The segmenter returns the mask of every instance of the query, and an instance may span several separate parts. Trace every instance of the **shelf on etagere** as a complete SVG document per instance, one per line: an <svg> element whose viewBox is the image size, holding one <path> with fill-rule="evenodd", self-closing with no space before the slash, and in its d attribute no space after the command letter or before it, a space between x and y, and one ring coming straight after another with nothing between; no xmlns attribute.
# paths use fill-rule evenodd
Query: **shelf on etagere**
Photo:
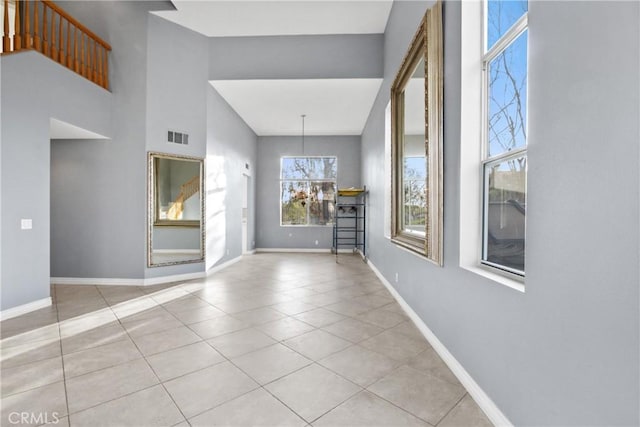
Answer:
<svg viewBox="0 0 640 427"><path fill-rule="evenodd" d="M366 262L366 200L367 192L366 187L360 188L355 188L338 188L338 195L335 206L335 213L333 235L333 251L336 256L336 263L338 260L338 248L351 247L354 252L360 251Z"/></svg>

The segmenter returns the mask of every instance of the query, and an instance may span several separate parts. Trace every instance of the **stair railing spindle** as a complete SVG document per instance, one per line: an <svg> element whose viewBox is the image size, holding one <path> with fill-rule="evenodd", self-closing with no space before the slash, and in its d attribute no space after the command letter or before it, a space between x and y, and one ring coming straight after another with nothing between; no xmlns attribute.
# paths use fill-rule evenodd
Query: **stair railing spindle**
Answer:
<svg viewBox="0 0 640 427"><path fill-rule="evenodd" d="M41 52L42 47L40 35L39 24L39 1L35 1L33 5L34 9L34 34L33 43L36 50Z"/></svg>
<svg viewBox="0 0 640 427"><path fill-rule="evenodd" d="M29 6L29 0L25 0L24 3L24 40L26 49L30 49L33 45L33 39L31 33L30 17Z"/></svg>
<svg viewBox="0 0 640 427"><path fill-rule="evenodd" d="M11 44L9 28L9 0L4 0L4 4L3 23L4 24L3 31L3 52L11 52Z"/></svg>
<svg viewBox="0 0 640 427"><path fill-rule="evenodd" d="M22 40L21 29L20 22L21 24L20 11L20 7L21 1L17 0L16 3L14 22L14 40L13 47L14 45L13 51L18 51L22 49Z"/></svg>
<svg viewBox="0 0 640 427"><path fill-rule="evenodd" d="M80 74L81 69L80 64L80 59L78 55L78 42L77 31L77 27L74 26L74 38L73 42L74 46L74 55L73 53L74 61L74 69L76 73Z"/></svg>

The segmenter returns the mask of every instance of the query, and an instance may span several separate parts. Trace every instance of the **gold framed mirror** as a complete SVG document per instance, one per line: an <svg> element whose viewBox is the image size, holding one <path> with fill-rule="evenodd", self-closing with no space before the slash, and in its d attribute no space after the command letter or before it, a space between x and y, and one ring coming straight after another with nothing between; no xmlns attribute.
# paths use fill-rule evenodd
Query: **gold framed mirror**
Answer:
<svg viewBox="0 0 640 427"><path fill-rule="evenodd" d="M204 261L204 160L201 158L152 152L148 152L148 213L147 266L152 267L199 262Z"/></svg>
<svg viewBox="0 0 640 427"><path fill-rule="evenodd" d="M442 25L442 2L438 0L425 14L400 67L391 89L392 191L392 242L417 253L442 266L443 238L443 121L443 48Z"/></svg>

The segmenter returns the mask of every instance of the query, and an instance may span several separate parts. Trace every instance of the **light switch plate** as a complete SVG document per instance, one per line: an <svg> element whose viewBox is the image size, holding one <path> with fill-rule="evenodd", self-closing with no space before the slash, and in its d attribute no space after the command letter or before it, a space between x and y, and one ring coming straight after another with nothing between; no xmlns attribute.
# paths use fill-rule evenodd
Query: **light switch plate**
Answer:
<svg viewBox="0 0 640 427"><path fill-rule="evenodd" d="M21 229L23 230L27 230L32 229L32 219L21 219Z"/></svg>

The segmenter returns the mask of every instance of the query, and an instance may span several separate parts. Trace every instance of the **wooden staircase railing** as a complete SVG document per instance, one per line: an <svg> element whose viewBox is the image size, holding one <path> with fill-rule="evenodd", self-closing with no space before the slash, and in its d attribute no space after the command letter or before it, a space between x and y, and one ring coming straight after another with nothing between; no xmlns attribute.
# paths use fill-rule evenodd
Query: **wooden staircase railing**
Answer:
<svg viewBox="0 0 640 427"><path fill-rule="evenodd" d="M200 188L200 175L196 175L180 186L180 190L181 190L175 201L172 204L170 208L167 213L167 218L172 220L176 220L181 219L182 214L184 207L184 203L191 197L199 192Z"/></svg>
<svg viewBox="0 0 640 427"><path fill-rule="evenodd" d="M29 50L37 51L106 89L109 88L108 56L112 47L50 0L1 0L3 5L2 55Z"/></svg>

